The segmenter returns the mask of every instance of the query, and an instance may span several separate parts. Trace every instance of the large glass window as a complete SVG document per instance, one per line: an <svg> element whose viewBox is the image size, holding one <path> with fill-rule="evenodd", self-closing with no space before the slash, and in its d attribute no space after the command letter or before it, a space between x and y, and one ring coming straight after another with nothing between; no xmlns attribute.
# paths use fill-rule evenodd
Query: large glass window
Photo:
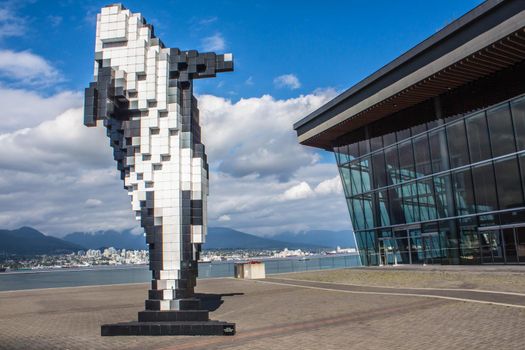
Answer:
<svg viewBox="0 0 525 350"><path fill-rule="evenodd" d="M471 159L473 163L481 161L487 159L491 159L491 154L489 137L487 124L486 119L485 112L482 112L470 117L466 120L468 140Z"/></svg>
<svg viewBox="0 0 525 350"><path fill-rule="evenodd" d="M385 166L385 160L383 151L379 151L372 155L372 164L374 183L374 188L379 188L387 186L386 178L387 174L387 170Z"/></svg>
<svg viewBox="0 0 525 350"><path fill-rule="evenodd" d="M454 188L455 207L458 215L466 215L475 213L475 205L474 201L472 183L471 174L471 170L468 168L452 173L452 180Z"/></svg>
<svg viewBox="0 0 525 350"><path fill-rule="evenodd" d="M396 136L394 131L393 133L391 133L383 135L383 141L384 147L387 147L395 143L396 141Z"/></svg>
<svg viewBox="0 0 525 350"><path fill-rule="evenodd" d="M379 149L383 148L383 140L381 136L375 136L377 137L373 137L370 141L371 150L372 152Z"/></svg>
<svg viewBox="0 0 525 350"><path fill-rule="evenodd" d="M401 132L378 136L384 129L376 130L373 138L334 148L352 221L364 261L374 264L380 253L380 246L393 248L388 254L383 256L384 261L393 261L394 253L398 254L398 261L404 261L401 255L400 242L408 249L408 229L403 225L410 224L416 234L411 241L417 255L411 255L412 261L441 261L445 263L472 263L484 258L483 249L487 249L488 239L480 240L479 228L521 222L525 222L525 211L521 214L516 208L525 207L525 154L511 154L525 149L525 97L483 111L479 111L463 118L457 117L431 125L435 128L426 132L424 126L410 127L411 138L406 128ZM377 234L394 228L404 237L376 239Z"/></svg>
<svg viewBox="0 0 525 350"><path fill-rule="evenodd" d="M370 151L370 147L368 138L364 140L360 141L359 140L358 145L360 156L362 156L368 154Z"/></svg>
<svg viewBox="0 0 525 350"><path fill-rule="evenodd" d="M454 211L454 205L452 184L451 179L449 174L442 175L433 177L434 182L436 205L437 212L439 218L445 218L453 215Z"/></svg>
<svg viewBox="0 0 525 350"><path fill-rule="evenodd" d="M394 187L390 187L388 191L388 197L390 201L390 216L392 225L401 224L405 223L405 218L403 208L401 186L399 185Z"/></svg>
<svg viewBox="0 0 525 350"><path fill-rule="evenodd" d="M354 162L349 165L350 169L350 193L352 196L361 193L362 186L361 183L361 174L360 165L358 162Z"/></svg>
<svg viewBox="0 0 525 350"><path fill-rule="evenodd" d="M525 150L525 97L523 97L517 100L516 100L511 103L512 113L515 129L518 147L518 150Z"/></svg>
<svg viewBox="0 0 525 350"><path fill-rule="evenodd" d="M460 120L459 122L452 123L446 127L448 145L448 149L450 161L450 167L453 168L459 167L463 165L469 164L468 148L467 144L465 128L464 121Z"/></svg>
<svg viewBox="0 0 525 350"><path fill-rule="evenodd" d="M357 230L362 230L366 228L365 217L362 200L358 199L360 198L353 198L351 199L351 203L353 211L354 216L353 220L354 228Z"/></svg>
<svg viewBox="0 0 525 350"><path fill-rule="evenodd" d="M496 186L494 176L494 172L492 162L491 162L478 166L472 168L472 174L475 192L476 208L478 213L497 210L498 207L497 202Z"/></svg>
<svg viewBox="0 0 525 350"><path fill-rule="evenodd" d="M340 174L345 194L347 197L351 195L350 191L351 187L350 169L346 166L341 166L340 168L339 166Z"/></svg>
<svg viewBox="0 0 525 350"><path fill-rule="evenodd" d="M416 182L411 182L401 186L402 191L401 191L403 198L403 209L405 217L406 223L411 223L419 221L419 217L418 196L417 191Z"/></svg>
<svg viewBox="0 0 525 350"><path fill-rule="evenodd" d="M448 162L448 154L445 131L444 129L439 129L430 133L429 136L430 152L431 156L433 173L440 172L449 169Z"/></svg>
<svg viewBox="0 0 525 350"><path fill-rule="evenodd" d="M357 142L352 144L348 145L348 149L349 159L348 161L352 161L351 160L359 157L359 150Z"/></svg>
<svg viewBox="0 0 525 350"><path fill-rule="evenodd" d="M432 178L426 178L418 181L417 185L418 193L419 204L420 214L420 220L423 221L435 219L437 218L437 211L436 204L434 200L433 182Z"/></svg>
<svg viewBox="0 0 525 350"><path fill-rule="evenodd" d="M511 116L508 103L504 104L488 110L487 115L493 157L496 157L515 152L516 150Z"/></svg>
<svg viewBox="0 0 525 350"><path fill-rule="evenodd" d="M521 179L522 188L524 191L524 195L525 193L525 153L519 156L519 160Z"/></svg>
<svg viewBox="0 0 525 350"><path fill-rule="evenodd" d="M362 185L361 192L366 192L371 190L371 186L372 180L371 176L370 159L371 158L367 157L361 160L359 164L361 172L361 181Z"/></svg>
<svg viewBox="0 0 525 350"><path fill-rule="evenodd" d="M409 181L416 178L414 168L414 157L412 147L412 143L411 139L406 141L402 142L398 145L399 158L400 168L400 174L401 182Z"/></svg>
<svg viewBox="0 0 525 350"><path fill-rule="evenodd" d="M390 218L389 211L388 209L390 205L388 199L388 191L386 190L381 190L377 192L378 203L379 207L379 213L381 224L381 226L389 226L390 224Z"/></svg>
<svg viewBox="0 0 525 350"><path fill-rule="evenodd" d="M387 178L389 184L398 184L400 181L399 166L399 162L397 149L396 145L385 150L385 156L387 172Z"/></svg>
<svg viewBox="0 0 525 350"><path fill-rule="evenodd" d="M415 166L416 172L418 177L431 174L432 173L430 152L428 140L428 136L426 133L415 138L413 142L414 147L415 161Z"/></svg>
<svg viewBox="0 0 525 350"><path fill-rule="evenodd" d="M494 165L496 176L496 180L498 196L499 206L501 210L523 206L523 193L520 187L521 182L517 159L516 157L505 158L505 159L496 161Z"/></svg>
<svg viewBox="0 0 525 350"><path fill-rule="evenodd" d="M374 216L372 202L372 195L370 194L366 194L363 198L363 206L365 221L366 228L373 228L374 226Z"/></svg>

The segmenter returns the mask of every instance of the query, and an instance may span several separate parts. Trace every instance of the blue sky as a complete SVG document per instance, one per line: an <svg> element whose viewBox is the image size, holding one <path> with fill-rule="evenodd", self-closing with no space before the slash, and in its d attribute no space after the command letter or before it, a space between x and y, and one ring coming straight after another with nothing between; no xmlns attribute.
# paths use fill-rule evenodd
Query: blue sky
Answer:
<svg viewBox="0 0 525 350"><path fill-rule="evenodd" d="M224 51L233 52L236 60L236 73L222 79L198 82L199 93L209 93L234 99L271 94L278 98L288 98L320 88L346 89L480 3L480 0L372 1L323 1L320 7L318 1L202 1L125 1L124 5L135 12L141 12L155 28L157 34L167 46L203 50L203 38L216 36L224 39ZM0 45L17 50L30 50L54 63L67 80L53 88L82 89L91 80L94 39L95 13L108 1L19 1L16 12L27 19L27 36L7 38ZM301 86L295 89L275 88L274 77L290 73L297 76Z"/></svg>
<svg viewBox="0 0 525 350"><path fill-rule="evenodd" d="M313 229L347 229L351 226L333 154L298 145L292 124L479 4L480 0L374 1L316 1L202 1L128 1L123 4L133 12L141 12L167 46L204 51L233 52L235 59L235 72L197 81L196 88L210 167L209 225L226 226L258 234L269 235L285 231L299 231ZM0 171L0 228L13 228L28 225L58 236L75 231L138 228L116 170L103 128L85 128L82 124L82 91L92 79L96 14L106 1L0 1Z"/></svg>

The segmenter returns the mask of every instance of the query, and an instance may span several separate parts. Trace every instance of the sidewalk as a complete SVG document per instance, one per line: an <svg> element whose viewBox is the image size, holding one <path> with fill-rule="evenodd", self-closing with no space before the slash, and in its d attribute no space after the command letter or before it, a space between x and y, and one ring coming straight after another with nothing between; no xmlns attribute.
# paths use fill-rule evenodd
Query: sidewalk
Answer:
<svg viewBox="0 0 525 350"><path fill-rule="evenodd" d="M232 337L100 337L100 324L133 320L142 308L148 286L144 284L7 292L0 293L0 349L207 349L237 349L241 350L262 349L360 349L467 349L523 349L523 325L525 321L525 309L447 299L401 295L390 290L355 289L351 286L285 280L281 276L259 281L222 279L199 281L197 292L217 297L211 319L237 322L237 335ZM335 271L324 271L317 274L329 274ZM518 298L506 302L519 303Z"/></svg>

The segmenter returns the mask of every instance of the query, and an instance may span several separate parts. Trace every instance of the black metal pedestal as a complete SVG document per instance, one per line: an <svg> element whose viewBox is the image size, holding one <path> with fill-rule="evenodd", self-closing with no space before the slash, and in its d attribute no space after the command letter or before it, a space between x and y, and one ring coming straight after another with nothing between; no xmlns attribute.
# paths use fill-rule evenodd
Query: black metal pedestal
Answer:
<svg viewBox="0 0 525 350"><path fill-rule="evenodd" d="M139 312L138 318L138 322L129 322L101 325L101 336L136 336L183 335L213 335L218 336L225 335L229 336L235 334L235 323L219 321L209 320L209 311L205 310L156 311L149 310Z"/></svg>

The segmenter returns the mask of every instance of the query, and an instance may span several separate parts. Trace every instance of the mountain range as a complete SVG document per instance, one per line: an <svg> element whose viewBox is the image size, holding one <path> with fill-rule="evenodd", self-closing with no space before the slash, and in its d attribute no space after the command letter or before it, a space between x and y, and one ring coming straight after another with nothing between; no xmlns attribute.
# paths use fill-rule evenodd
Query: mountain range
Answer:
<svg viewBox="0 0 525 350"><path fill-rule="evenodd" d="M68 253L84 249L83 247L77 244L60 239L55 237L47 236L40 232L30 227L22 227L15 230L0 230L0 255L6 254L15 255L28 255L51 254L57 254Z"/></svg>
<svg viewBox="0 0 525 350"><path fill-rule="evenodd" d="M112 230L91 233L77 232L66 235L62 239L46 235L30 227L23 227L15 230L0 230L0 254L30 255L45 254L56 254L72 252L88 249L99 249L111 246L120 249L147 249L144 236L134 234L129 230L119 232ZM230 228L218 227L210 227L203 249L282 249L286 248L293 249L301 248L305 249L345 247L354 247L352 231L309 231L298 233L283 233L269 237L261 237L238 231Z"/></svg>

